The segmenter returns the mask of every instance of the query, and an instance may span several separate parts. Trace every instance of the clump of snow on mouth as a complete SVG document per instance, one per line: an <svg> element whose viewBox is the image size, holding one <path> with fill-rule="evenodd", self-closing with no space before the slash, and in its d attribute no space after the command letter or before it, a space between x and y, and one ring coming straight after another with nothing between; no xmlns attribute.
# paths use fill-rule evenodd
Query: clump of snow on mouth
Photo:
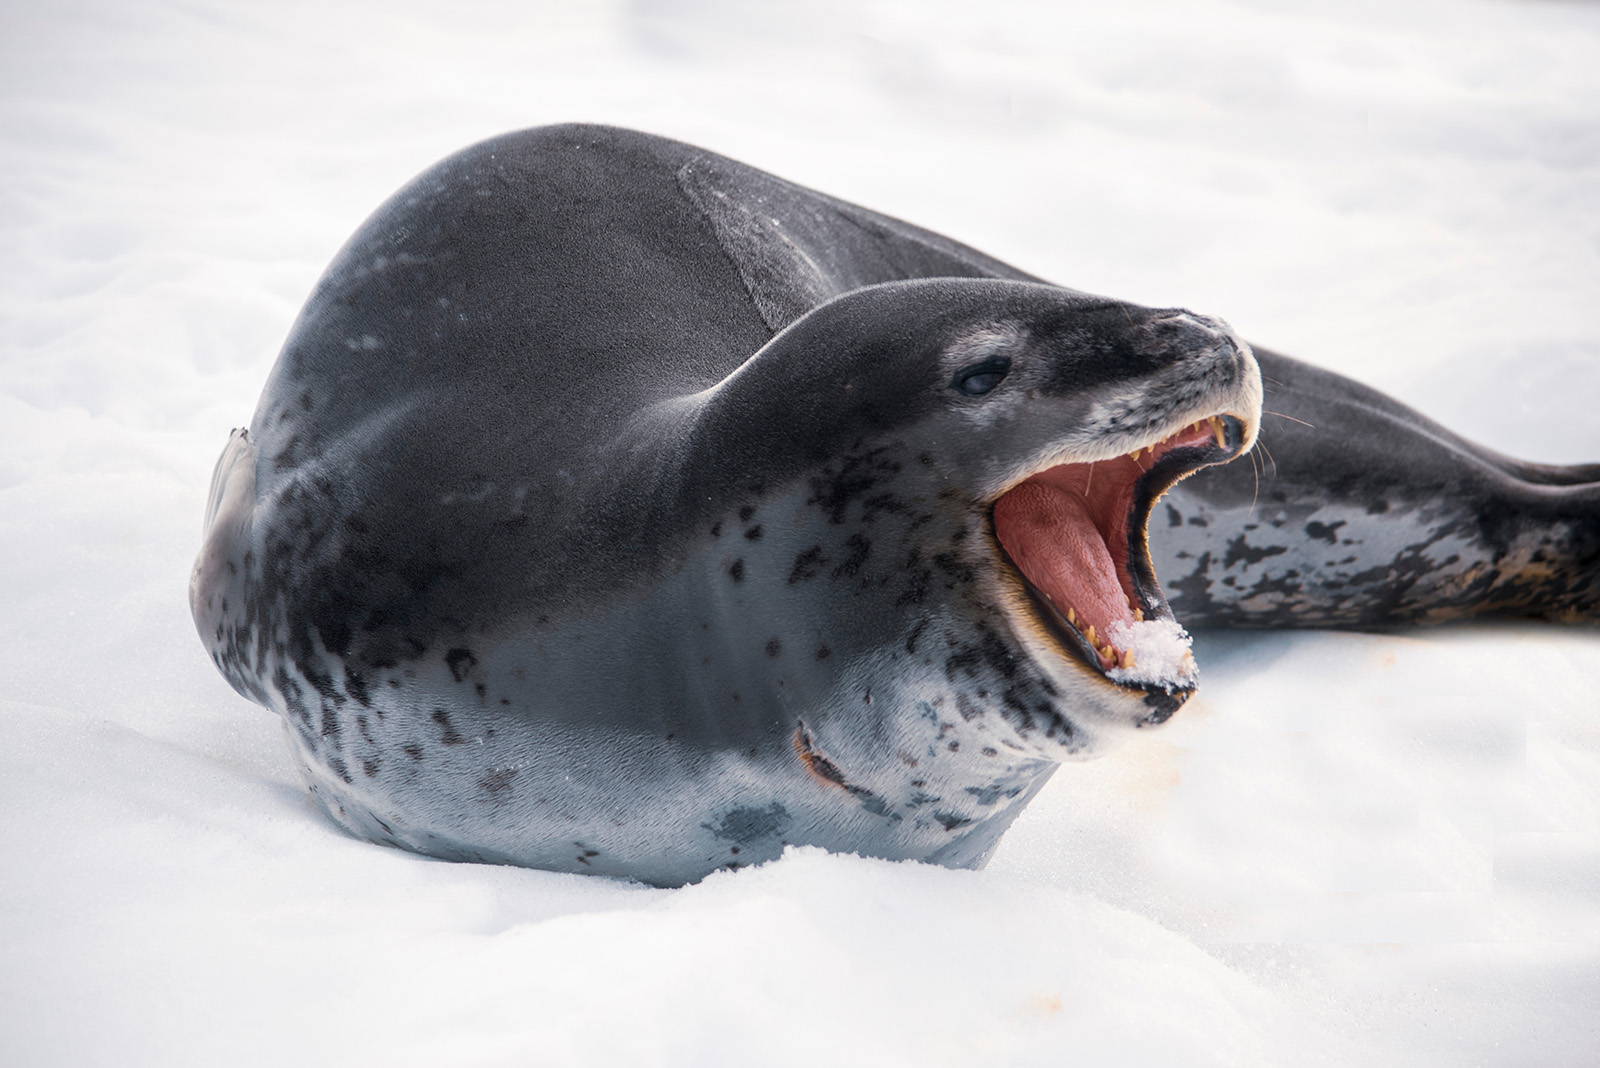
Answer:
<svg viewBox="0 0 1600 1068"><path fill-rule="evenodd" d="M1193 686L1197 679L1197 667L1191 653L1192 638L1182 627L1172 620L1146 620L1130 623L1115 621L1108 626L1108 638L1117 649L1132 653L1134 663L1130 668L1114 668L1106 673L1115 682L1130 684L1159 684L1171 689L1183 686Z"/></svg>

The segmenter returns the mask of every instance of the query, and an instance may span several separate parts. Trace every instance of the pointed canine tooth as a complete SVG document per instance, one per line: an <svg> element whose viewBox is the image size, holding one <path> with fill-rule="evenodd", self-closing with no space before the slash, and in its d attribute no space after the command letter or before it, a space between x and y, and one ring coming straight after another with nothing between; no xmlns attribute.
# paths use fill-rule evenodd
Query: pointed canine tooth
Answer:
<svg viewBox="0 0 1600 1068"><path fill-rule="evenodd" d="M1123 653L1121 660L1121 667L1125 669L1132 669L1135 665L1135 659L1132 651L1128 650Z"/></svg>
<svg viewBox="0 0 1600 1068"><path fill-rule="evenodd" d="M1066 613L1067 618L1070 624L1076 626L1076 617L1074 609L1069 606Z"/></svg>
<svg viewBox="0 0 1600 1068"><path fill-rule="evenodd" d="M1144 622L1144 616L1142 609L1134 608L1133 612L1134 618L1136 622Z"/></svg>
<svg viewBox="0 0 1600 1068"><path fill-rule="evenodd" d="M1103 656L1113 664L1117 664L1117 659L1115 651L1111 644L1107 643L1100 651Z"/></svg>
<svg viewBox="0 0 1600 1068"><path fill-rule="evenodd" d="M1085 633L1085 636L1092 648L1093 647L1097 647L1096 638L1096 634L1094 626L1090 625Z"/></svg>
<svg viewBox="0 0 1600 1068"><path fill-rule="evenodd" d="M1220 418L1213 416L1210 420L1211 430L1214 438L1219 448L1226 448L1225 428Z"/></svg>

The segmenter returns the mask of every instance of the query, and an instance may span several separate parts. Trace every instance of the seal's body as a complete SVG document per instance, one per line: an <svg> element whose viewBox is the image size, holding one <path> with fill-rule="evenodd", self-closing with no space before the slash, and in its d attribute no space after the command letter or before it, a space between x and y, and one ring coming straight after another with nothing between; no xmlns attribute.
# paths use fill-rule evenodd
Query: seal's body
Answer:
<svg viewBox="0 0 1600 1068"><path fill-rule="evenodd" d="M1156 498L1186 474L1249 449L1259 428L1261 381L1252 352L1221 322L1178 310L1150 310L1050 286L953 242L684 145L626 131L576 126L525 131L478 145L436 166L381 207L333 262L292 331L248 432L237 431L219 463L190 602L213 659L237 690L283 715L314 795L336 820L359 835L439 856L622 875L667 885L774 856L788 843L976 867L1061 760L1090 754L1110 732L1164 721L1192 691L1195 669L1149 565L1144 523ZM1223 597L1225 550L1177 542L1183 596L1224 621L1268 602ZM1233 483L1171 501L1181 532L1220 537ZM1303 498L1275 503L1287 510L1347 499L1278 473Z"/></svg>
<svg viewBox="0 0 1600 1068"><path fill-rule="evenodd" d="M1151 516L1152 552L1177 616L1188 626L1377 628L1436 623L1481 616L1532 617L1569 622L1600 619L1600 465L1554 466L1520 462L1475 445L1377 391L1257 347L1264 387L1264 426L1253 462L1206 469L1177 488Z"/></svg>

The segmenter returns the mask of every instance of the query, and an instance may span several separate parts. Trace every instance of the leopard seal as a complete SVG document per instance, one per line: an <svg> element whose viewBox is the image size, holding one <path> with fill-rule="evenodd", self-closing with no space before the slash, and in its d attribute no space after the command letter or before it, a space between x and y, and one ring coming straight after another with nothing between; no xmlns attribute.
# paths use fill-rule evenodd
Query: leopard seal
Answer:
<svg viewBox="0 0 1600 1068"><path fill-rule="evenodd" d="M248 429L235 431L218 463L189 599L215 666L240 693L280 714L314 799L352 834L434 856L622 876L666 886L775 857L787 843L977 868L1061 761L1085 758L1125 731L1164 722L1194 689L1195 667L1147 552L1147 520L1164 492L1187 532L1196 507L1223 508L1231 482L1185 498L1183 477L1246 453L1262 429L1262 373L1252 350L1221 321L1179 309L1149 309L1051 285L950 240L681 143L608 127L559 125L497 137L442 161L383 204L336 256L292 329ZM1191 601L1215 582L1189 544L1176 550Z"/></svg>

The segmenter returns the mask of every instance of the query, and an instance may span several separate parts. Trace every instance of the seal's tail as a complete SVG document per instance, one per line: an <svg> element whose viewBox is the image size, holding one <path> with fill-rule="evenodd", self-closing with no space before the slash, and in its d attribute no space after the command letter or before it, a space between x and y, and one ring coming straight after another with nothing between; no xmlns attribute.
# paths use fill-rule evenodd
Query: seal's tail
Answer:
<svg viewBox="0 0 1600 1068"><path fill-rule="evenodd" d="M1600 622L1600 472L1593 464L1563 468L1540 468L1553 474L1564 471L1568 480L1531 481L1517 478L1490 507L1512 511L1507 523L1518 530L1522 541L1530 547L1526 553L1495 561L1495 576L1478 608L1478 613L1537 617L1560 622Z"/></svg>

